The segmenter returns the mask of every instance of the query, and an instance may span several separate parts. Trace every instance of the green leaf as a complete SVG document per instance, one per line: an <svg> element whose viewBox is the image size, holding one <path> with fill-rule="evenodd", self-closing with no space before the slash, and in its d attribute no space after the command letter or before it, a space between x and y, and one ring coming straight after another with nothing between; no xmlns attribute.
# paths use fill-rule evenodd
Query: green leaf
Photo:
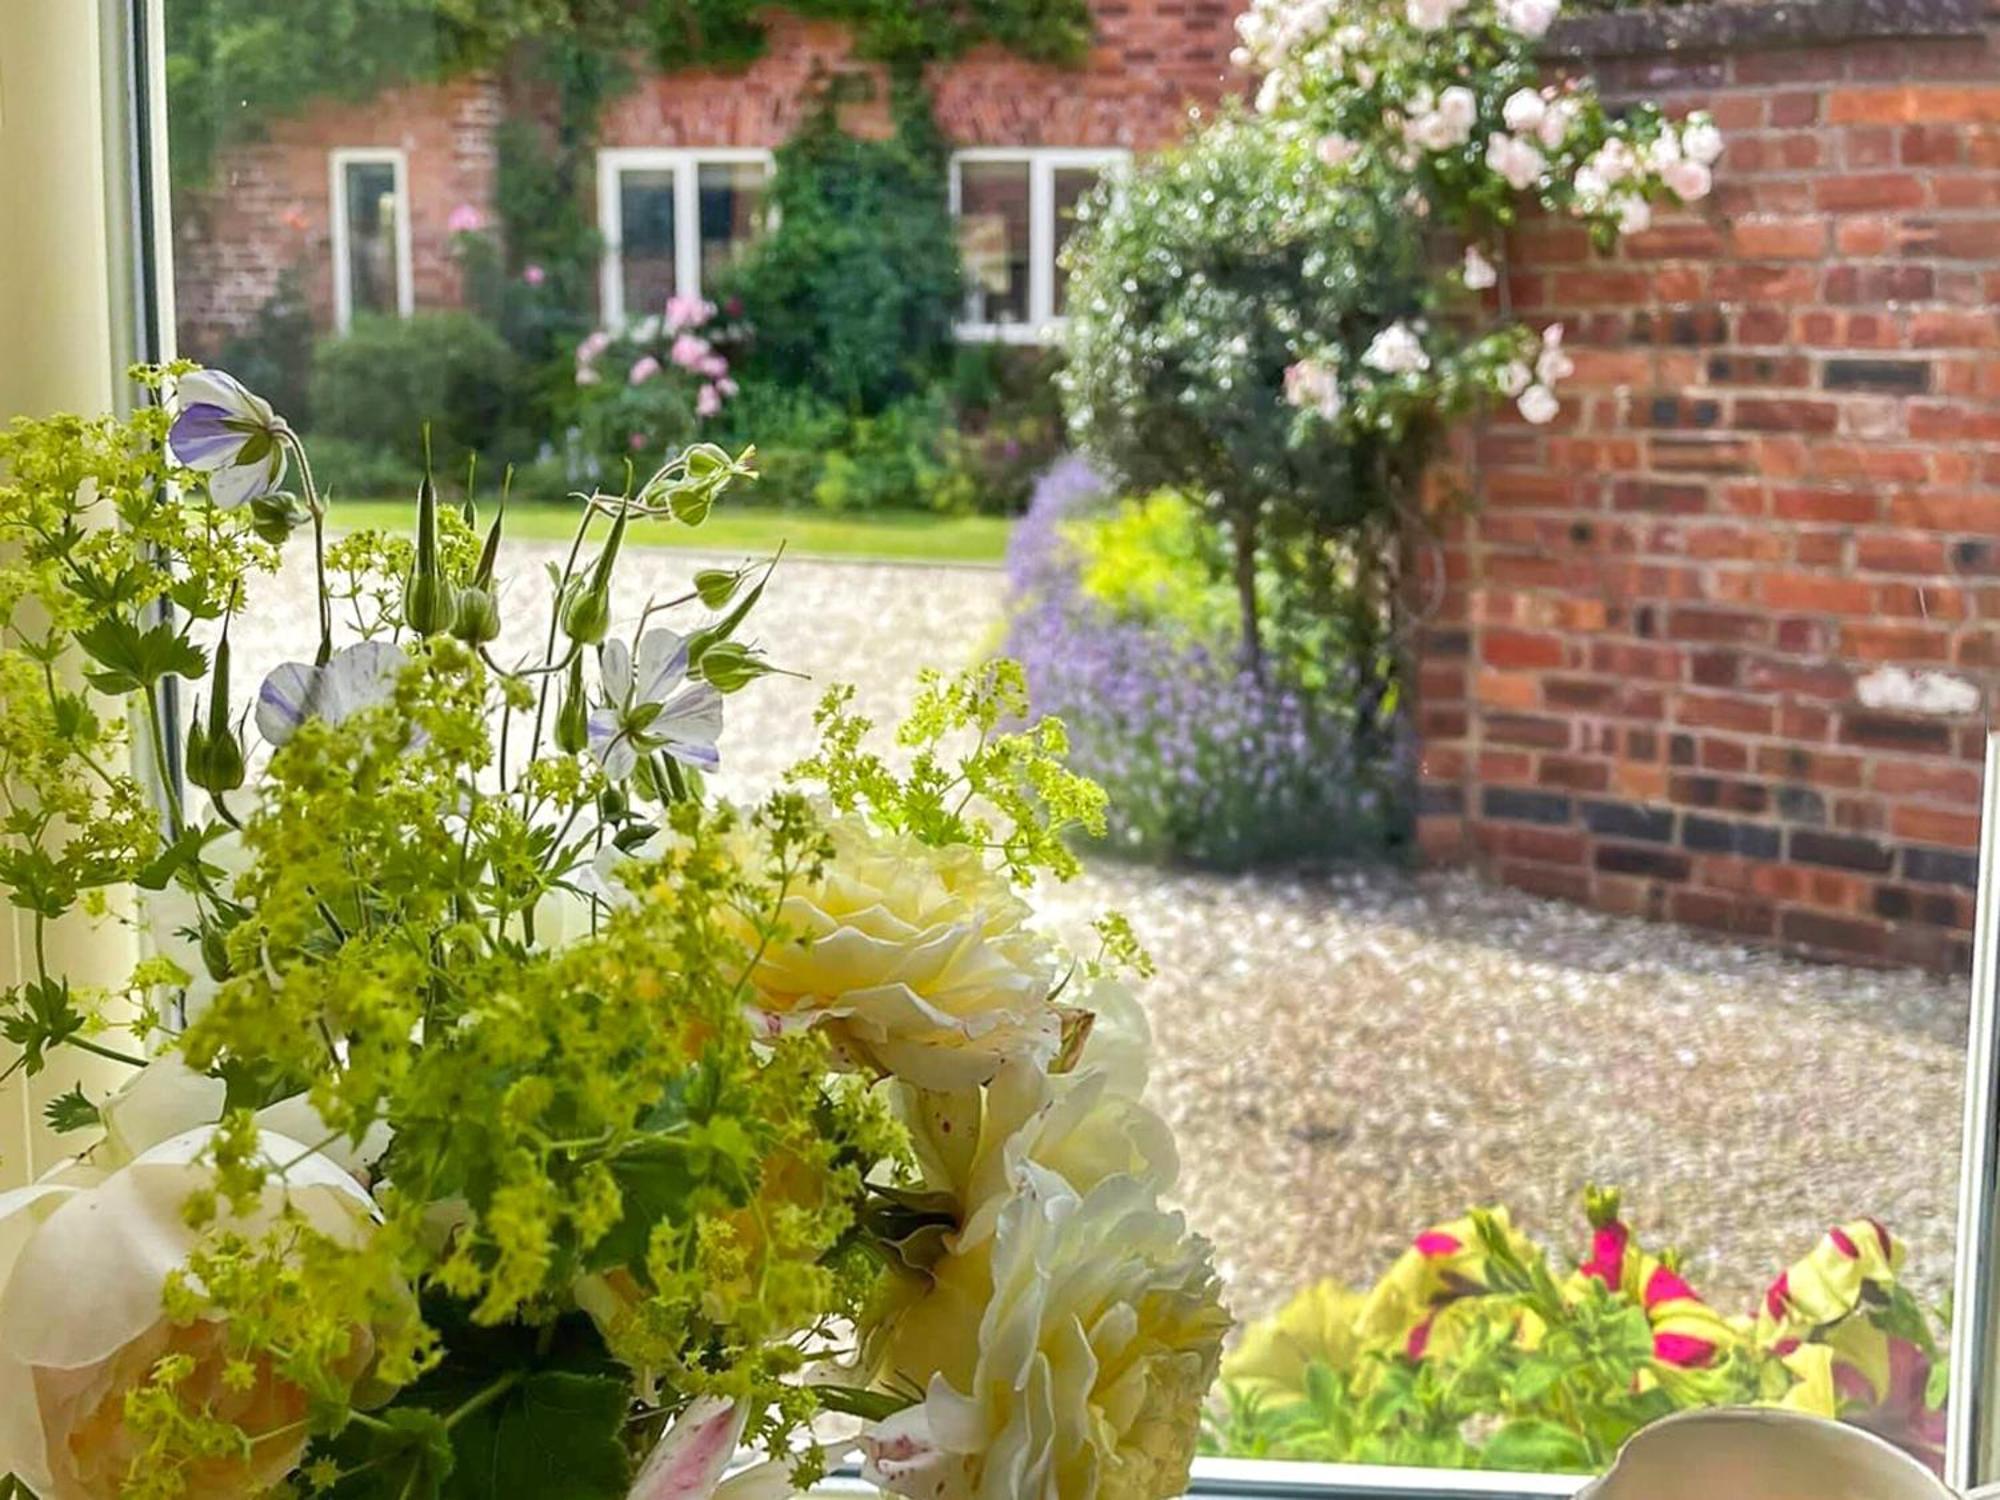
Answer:
<svg viewBox="0 0 2000 1500"><path fill-rule="evenodd" d="M527 1376L485 1405L459 1418L449 1431L455 1461L441 1495L452 1500L624 1500L631 1478L621 1435L631 1402L626 1382L616 1376L544 1371Z"/></svg>
<svg viewBox="0 0 2000 1500"><path fill-rule="evenodd" d="M37 1075L45 1065L46 1053L82 1032L87 1018L73 1006L66 982L52 979L24 984L8 995L8 1008L0 1011L0 1035L21 1049L21 1063L30 1077Z"/></svg>
<svg viewBox="0 0 2000 1500"><path fill-rule="evenodd" d="M451 1432L438 1414L418 1406L399 1406L350 1422L337 1437L321 1445L316 1453L339 1464L343 1475L329 1493L337 1500L437 1500L456 1464Z"/></svg>
<svg viewBox="0 0 2000 1500"><path fill-rule="evenodd" d="M1496 1468L1519 1471L1548 1472L1570 1472L1591 1469L1593 1458L1584 1440L1574 1432L1550 1422L1541 1420L1521 1420L1510 1423L1491 1438L1481 1450L1487 1462Z"/></svg>
<svg viewBox="0 0 2000 1500"><path fill-rule="evenodd" d="M609 1166L621 1193L623 1208L618 1224L588 1252L587 1263L595 1271L622 1264L644 1265L653 1226L667 1219L685 1218L687 1201L698 1183L688 1151L682 1141L652 1138L618 1153Z"/></svg>
<svg viewBox="0 0 2000 1500"><path fill-rule="evenodd" d="M151 891L162 891L181 870L196 863L204 846L224 829L221 824L206 827L188 827L174 841L159 852L152 861L135 873L133 880L140 888Z"/></svg>
<svg viewBox="0 0 2000 1500"><path fill-rule="evenodd" d="M141 633L136 624L122 616L108 616L75 637L78 645L94 660L101 664L102 670L85 672L89 680L101 691L113 695L150 689L169 674L199 681L207 672L207 655L164 621Z"/></svg>
<svg viewBox="0 0 2000 1500"><path fill-rule="evenodd" d="M51 1130L58 1134L64 1134L97 1125L101 1122L100 1110L83 1092L80 1085L75 1085L68 1091L49 1100L44 1109L44 1117Z"/></svg>

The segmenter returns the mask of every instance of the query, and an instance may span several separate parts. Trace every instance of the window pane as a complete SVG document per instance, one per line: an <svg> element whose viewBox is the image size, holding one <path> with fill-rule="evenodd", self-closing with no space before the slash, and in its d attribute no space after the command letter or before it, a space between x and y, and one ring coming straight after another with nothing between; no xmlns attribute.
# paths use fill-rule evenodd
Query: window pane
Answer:
<svg viewBox="0 0 2000 1500"><path fill-rule="evenodd" d="M761 162L701 162L698 167L700 214L700 262L703 293L712 290L713 278L738 261L762 229L768 170Z"/></svg>
<svg viewBox="0 0 2000 1500"><path fill-rule="evenodd" d="M959 242L968 288L965 321L975 324L1023 323L1029 317L1030 167L1026 161L965 161L960 164Z"/></svg>
<svg viewBox="0 0 2000 1500"><path fill-rule="evenodd" d="M393 162L346 162L341 173L347 234L345 249L348 284L348 304L352 314L395 314L399 309L397 239L398 206Z"/></svg>
<svg viewBox="0 0 2000 1500"><path fill-rule="evenodd" d="M676 290L676 171L669 169L624 169L619 177L620 245L624 309L630 318L657 311Z"/></svg>
<svg viewBox="0 0 2000 1500"><path fill-rule="evenodd" d="M1054 272L1054 313L1059 317L1064 310L1069 272L1061 264L1061 252L1075 230L1077 205L1096 185L1105 170L1099 166L1084 167L1057 167L1052 172L1054 213L1053 242L1056 261Z"/></svg>

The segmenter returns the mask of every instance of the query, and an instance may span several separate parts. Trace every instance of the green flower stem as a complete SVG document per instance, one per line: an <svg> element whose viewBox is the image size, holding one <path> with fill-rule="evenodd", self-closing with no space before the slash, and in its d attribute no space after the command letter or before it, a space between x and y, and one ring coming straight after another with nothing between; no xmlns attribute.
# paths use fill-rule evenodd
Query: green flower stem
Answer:
<svg viewBox="0 0 2000 1500"><path fill-rule="evenodd" d="M575 574L578 559L591 522L596 512L593 505L586 504L561 575L556 584L544 654L543 668L553 669L556 643L560 629L565 592ZM528 748L528 759L531 763L539 753L543 732L551 680L557 674L550 669L543 678L538 697L532 736Z"/></svg>
<svg viewBox="0 0 2000 1500"><path fill-rule="evenodd" d="M295 433L285 426L279 437L299 466L304 497L312 517L320 634L316 665L326 665L332 653L332 626L331 599L326 566L325 524L326 510L316 484L305 448Z"/></svg>
<svg viewBox="0 0 2000 1500"><path fill-rule="evenodd" d="M145 716L154 768L167 799L168 829L171 838L178 838L186 822L178 779L167 775L169 764L157 693L153 685L142 687L139 694L145 704Z"/></svg>
<svg viewBox="0 0 2000 1500"><path fill-rule="evenodd" d="M468 1399L443 1419L443 1425L448 1430L454 1427L463 1419L474 1414L502 1396L525 1378L527 1371L516 1369L508 1371Z"/></svg>

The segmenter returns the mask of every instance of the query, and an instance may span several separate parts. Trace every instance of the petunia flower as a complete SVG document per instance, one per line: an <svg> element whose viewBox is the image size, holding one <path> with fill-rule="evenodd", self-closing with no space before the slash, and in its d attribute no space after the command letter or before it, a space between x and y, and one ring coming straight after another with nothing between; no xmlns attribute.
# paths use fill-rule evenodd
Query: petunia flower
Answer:
<svg viewBox="0 0 2000 1500"><path fill-rule="evenodd" d="M274 492L285 476L288 460L282 438L289 430L270 405L225 372L199 368L177 379L171 399L176 416L168 435L169 450L177 463L207 474L210 498L217 507L230 510Z"/></svg>
<svg viewBox="0 0 2000 1500"><path fill-rule="evenodd" d="M677 760L707 772L720 766L717 744L722 728L722 694L709 682L688 683L688 643L671 629L659 628L646 632L638 642L637 662L623 640L609 640L599 649L603 704L588 719L588 747L613 781L630 776L640 754L662 749Z"/></svg>
<svg viewBox="0 0 2000 1500"><path fill-rule="evenodd" d="M362 711L386 703L393 697L397 678L408 660L402 649L383 641L364 641L335 652L324 666L296 662L281 664L268 675L259 690L255 716L260 733L273 746L285 745L309 717L335 725Z"/></svg>

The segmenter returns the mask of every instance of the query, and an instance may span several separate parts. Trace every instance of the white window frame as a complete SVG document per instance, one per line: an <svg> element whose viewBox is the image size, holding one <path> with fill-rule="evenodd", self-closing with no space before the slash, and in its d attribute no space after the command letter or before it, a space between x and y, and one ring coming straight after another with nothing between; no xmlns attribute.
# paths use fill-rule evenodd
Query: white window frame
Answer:
<svg viewBox="0 0 2000 1500"><path fill-rule="evenodd" d="M395 266L397 316L408 319L414 311L412 237L407 156L402 148L340 147L329 152L330 233L332 246L335 328L344 335L350 329L353 316L346 173L348 166L389 164L393 169L396 222Z"/></svg>
<svg viewBox="0 0 2000 1500"><path fill-rule="evenodd" d="M979 322L961 319L954 324L959 340L1034 344L1048 342L1065 322L1055 314L1056 231L1055 174L1059 169L1092 168L1116 181L1130 168L1132 152L1119 147L973 147L955 151L950 158L949 209L955 226L960 216L963 198L962 166L966 163L1025 163L1029 169L1029 278L1027 319L1018 323Z"/></svg>
<svg viewBox="0 0 2000 1500"><path fill-rule="evenodd" d="M776 167L773 151L760 148L704 147L681 148L619 147L600 149L597 154L598 227L604 242L600 266L600 309L605 327L621 328L631 315L624 304L621 177L625 171L671 171L674 175L675 285L679 293L701 296L699 168L703 165L752 163L764 166L767 185Z"/></svg>

